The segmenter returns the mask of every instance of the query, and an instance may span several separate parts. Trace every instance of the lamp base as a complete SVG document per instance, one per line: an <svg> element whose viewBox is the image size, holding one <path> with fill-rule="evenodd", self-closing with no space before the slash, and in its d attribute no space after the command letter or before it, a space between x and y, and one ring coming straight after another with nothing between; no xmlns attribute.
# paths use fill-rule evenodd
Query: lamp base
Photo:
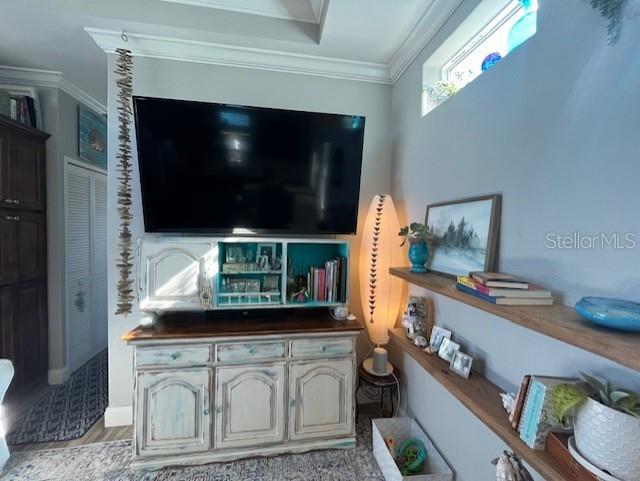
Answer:
<svg viewBox="0 0 640 481"><path fill-rule="evenodd" d="M385 365L385 371L381 372L374 370L373 364L373 358L367 358L362 363L364 370L368 373L372 375L380 377L384 377L392 374L394 369L392 364L387 361Z"/></svg>

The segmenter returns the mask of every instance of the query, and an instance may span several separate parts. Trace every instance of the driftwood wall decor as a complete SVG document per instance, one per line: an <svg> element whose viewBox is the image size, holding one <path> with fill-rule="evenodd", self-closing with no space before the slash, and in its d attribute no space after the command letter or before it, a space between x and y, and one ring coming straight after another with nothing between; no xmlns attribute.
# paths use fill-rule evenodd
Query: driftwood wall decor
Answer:
<svg viewBox="0 0 640 481"><path fill-rule="evenodd" d="M120 220L120 227L118 245L119 252L117 265L119 272L117 287L118 294L116 314L131 314L134 299L132 271L133 271L132 236L130 228L131 215L131 150L130 129L132 109L131 110L133 61L130 51L125 49L116 49L118 56L114 73L118 76L116 83L118 90L117 94L118 112L118 140L119 144L117 153L118 167L118 191L117 195L118 213Z"/></svg>

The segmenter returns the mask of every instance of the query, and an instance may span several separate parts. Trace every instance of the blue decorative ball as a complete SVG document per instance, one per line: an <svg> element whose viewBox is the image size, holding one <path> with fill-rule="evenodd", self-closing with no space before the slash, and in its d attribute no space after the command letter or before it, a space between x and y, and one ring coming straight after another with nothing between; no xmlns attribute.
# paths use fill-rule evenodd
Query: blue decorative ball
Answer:
<svg viewBox="0 0 640 481"><path fill-rule="evenodd" d="M502 56L497 52L493 52L489 54L483 59L481 66L481 70L484 72L490 68L502 59Z"/></svg>

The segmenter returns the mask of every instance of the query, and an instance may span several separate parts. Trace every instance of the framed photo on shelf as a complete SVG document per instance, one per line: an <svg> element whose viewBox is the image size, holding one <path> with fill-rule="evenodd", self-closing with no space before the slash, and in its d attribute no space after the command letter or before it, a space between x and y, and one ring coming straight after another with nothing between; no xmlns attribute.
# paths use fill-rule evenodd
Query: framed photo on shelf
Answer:
<svg viewBox="0 0 640 481"><path fill-rule="evenodd" d="M261 284L259 279L247 279L246 282L246 292L249 293L258 293L260 292Z"/></svg>
<svg viewBox="0 0 640 481"><path fill-rule="evenodd" d="M452 332L439 326L434 326L432 330L430 339L429 344L429 348L434 352L438 352L442 343L444 339L450 339L452 335Z"/></svg>
<svg viewBox="0 0 640 481"><path fill-rule="evenodd" d="M275 275L268 275L264 277L262 287L262 291L269 293L279 292L279 285L280 277Z"/></svg>
<svg viewBox="0 0 640 481"><path fill-rule="evenodd" d="M457 374L462 377L466 379L469 377L473 360L473 358L469 355L458 351L455 352L452 360L450 364L450 369Z"/></svg>
<svg viewBox="0 0 640 481"><path fill-rule="evenodd" d="M438 352L439 357L447 362L451 363L457 351L459 351L461 346L457 343L454 342L447 338L443 339L443 340Z"/></svg>
<svg viewBox="0 0 640 481"><path fill-rule="evenodd" d="M265 255L268 259L270 261L276 257L276 243L257 243L257 252L256 257L259 258Z"/></svg>
<svg viewBox="0 0 640 481"><path fill-rule="evenodd" d="M236 293L242 293L246 292L246 280L244 279L230 279L228 284L229 292Z"/></svg>
<svg viewBox="0 0 640 481"><path fill-rule="evenodd" d="M226 244L225 247L225 261L228 263L240 263L245 261L244 253L244 249L242 245Z"/></svg>
<svg viewBox="0 0 640 481"><path fill-rule="evenodd" d="M429 233L434 237L431 242L432 250L428 265L431 271L450 277L465 275L473 271L494 271L497 263L497 250L501 210L501 193L481 196L427 205L425 224Z"/></svg>

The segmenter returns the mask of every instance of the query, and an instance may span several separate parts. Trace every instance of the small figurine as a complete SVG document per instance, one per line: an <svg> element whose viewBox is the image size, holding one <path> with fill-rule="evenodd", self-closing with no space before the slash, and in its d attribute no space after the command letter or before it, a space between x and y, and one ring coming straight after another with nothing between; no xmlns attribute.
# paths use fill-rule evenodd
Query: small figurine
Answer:
<svg viewBox="0 0 640 481"><path fill-rule="evenodd" d="M426 338L420 335L418 336L416 336L413 340L413 344L421 348L427 347L428 343L426 339Z"/></svg>
<svg viewBox="0 0 640 481"><path fill-rule="evenodd" d="M531 475L523 465L520 459L515 454L504 451L500 457L491 462L496 466L496 471L497 481L534 481Z"/></svg>
<svg viewBox="0 0 640 481"><path fill-rule="evenodd" d="M513 394L509 393L502 393L500 394L503 406L507 414L511 414L512 411L514 406L515 401L515 397Z"/></svg>
<svg viewBox="0 0 640 481"><path fill-rule="evenodd" d="M300 275L295 277L295 282L293 288L293 292L290 297L292 302L304 303L309 301L310 299L306 284L307 282L306 276Z"/></svg>

